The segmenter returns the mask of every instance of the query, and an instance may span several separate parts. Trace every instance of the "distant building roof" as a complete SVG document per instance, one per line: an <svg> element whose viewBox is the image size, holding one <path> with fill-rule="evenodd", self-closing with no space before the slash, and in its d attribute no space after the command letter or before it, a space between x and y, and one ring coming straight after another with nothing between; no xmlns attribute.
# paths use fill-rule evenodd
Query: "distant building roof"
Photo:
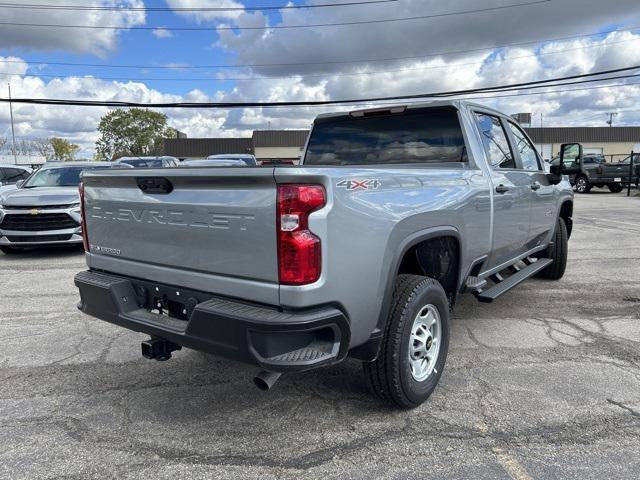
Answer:
<svg viewBox="0 0 640 480"><path fill-rule="evenodd" d="M257 130L253 132L253 142L254 148L267 147L303 147L305 144L310 130Z"/></svg>
<svg viewBox="0 0 640 480"><path fill-rule="evenodd" d="M205 158L210 155L221 154L253 154L253 143L251 138L169 138L164 140L164 154L180 158L187 158L200 157Z"/></svg>
<svg viewBox="0 0 640 480"><path fill-rule="evenodd" d="M563 143L577 142L586 143L640 143L640 127L542 127L525 128L534 143L558 144Z"/></svg>

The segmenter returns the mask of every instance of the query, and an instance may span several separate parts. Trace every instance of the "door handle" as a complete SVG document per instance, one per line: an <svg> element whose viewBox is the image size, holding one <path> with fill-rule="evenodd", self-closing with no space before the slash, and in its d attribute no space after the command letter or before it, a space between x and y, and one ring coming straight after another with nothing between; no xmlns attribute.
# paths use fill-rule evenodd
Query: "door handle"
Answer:
<svg viewBox="0 0 640 480"><path fill-rule="evenodd" d="M531 189L535 191L539 190L541 187L541 185L537 182L534 183L530 185Z"/></svg>
<svg viewBox="0 0 640 480"><path fill-rule="evenodd" d="M509 187L508 187L504 185L500 184L495 189L496 192L502 194L503 194L509 191Z"/></svg>

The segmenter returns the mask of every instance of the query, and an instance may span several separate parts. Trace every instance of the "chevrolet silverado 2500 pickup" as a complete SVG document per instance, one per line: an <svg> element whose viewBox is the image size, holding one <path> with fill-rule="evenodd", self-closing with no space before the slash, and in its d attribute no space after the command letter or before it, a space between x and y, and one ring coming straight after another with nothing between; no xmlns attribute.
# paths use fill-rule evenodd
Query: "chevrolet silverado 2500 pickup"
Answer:
<svg viewBox="0 0 640 480"><path fill-rule="evenodd" d="M365 378L374 394L402 408L417 407L432 393L443 371L449 345L450 311L459 295L469 291L483 302L490 302L532 275L559 280L565 271L568 239L571 233L573 194L567 177L558 168L546 173L540 156L524 131L508 116L481 106L458 101L442 102L322 115L315 120L300 166L196 168L85 172L81 189L86 257L89 269L76 275L83 313L151 336L141 345L144 357L165 360L182 346L254 364L263 370L255 379L259 387L268 389L281 373L307 370L333 364L350 356L363 361ZM563 155L581 157L581 145L563 145Z"/></svg>

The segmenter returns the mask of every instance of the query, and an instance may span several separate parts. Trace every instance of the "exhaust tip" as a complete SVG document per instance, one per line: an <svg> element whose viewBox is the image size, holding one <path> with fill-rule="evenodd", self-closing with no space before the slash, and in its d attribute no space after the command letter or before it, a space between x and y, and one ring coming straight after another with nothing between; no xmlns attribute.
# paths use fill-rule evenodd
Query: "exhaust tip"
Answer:
<svg viewBox="0 0 640 480"><path fill-rule="evenodd" d="M263 391L267 391L271 390L282 374L275 372L263 371L254 377L253 381L257 388Z"/></svg>

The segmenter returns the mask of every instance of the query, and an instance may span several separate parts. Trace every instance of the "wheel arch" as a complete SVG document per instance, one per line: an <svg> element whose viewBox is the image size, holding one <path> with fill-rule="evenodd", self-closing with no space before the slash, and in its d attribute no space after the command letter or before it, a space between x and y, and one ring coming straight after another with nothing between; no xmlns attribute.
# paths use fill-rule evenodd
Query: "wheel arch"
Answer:
<svg viewBox="0 0 640 480"><path fill-rule="evenodd" d="M573 202L570 198L561 203L559 211L559 218L563 219L567 228L568 237L570 239L573 225L573 221L572 217L573 213Z"/></svg>
<svg viewBox="0 0 640 480"><path fill-rule="evenodd" d="M420 231L406 237L399 246L393 249L394 253L389 268L382 272L384 283L382 289L383 295L379 316L374 330L369 341L362 345L354 348L350 353L351 356L362 360L371 361L377 358L382 337L384 333L389 313L391 309L395 282L398 275L402 273L412 273L426 276L425 271L414 270L418 267L423 268L416 256L414 263L406 259L418 253L420 248L445 239L445 243L455 248L455 276L453 280L449 279L449 283L445 291L452 307L459 291L464 267L462 260L463 246L462 240L459 230L452 226L439 226Z"/></svg>

